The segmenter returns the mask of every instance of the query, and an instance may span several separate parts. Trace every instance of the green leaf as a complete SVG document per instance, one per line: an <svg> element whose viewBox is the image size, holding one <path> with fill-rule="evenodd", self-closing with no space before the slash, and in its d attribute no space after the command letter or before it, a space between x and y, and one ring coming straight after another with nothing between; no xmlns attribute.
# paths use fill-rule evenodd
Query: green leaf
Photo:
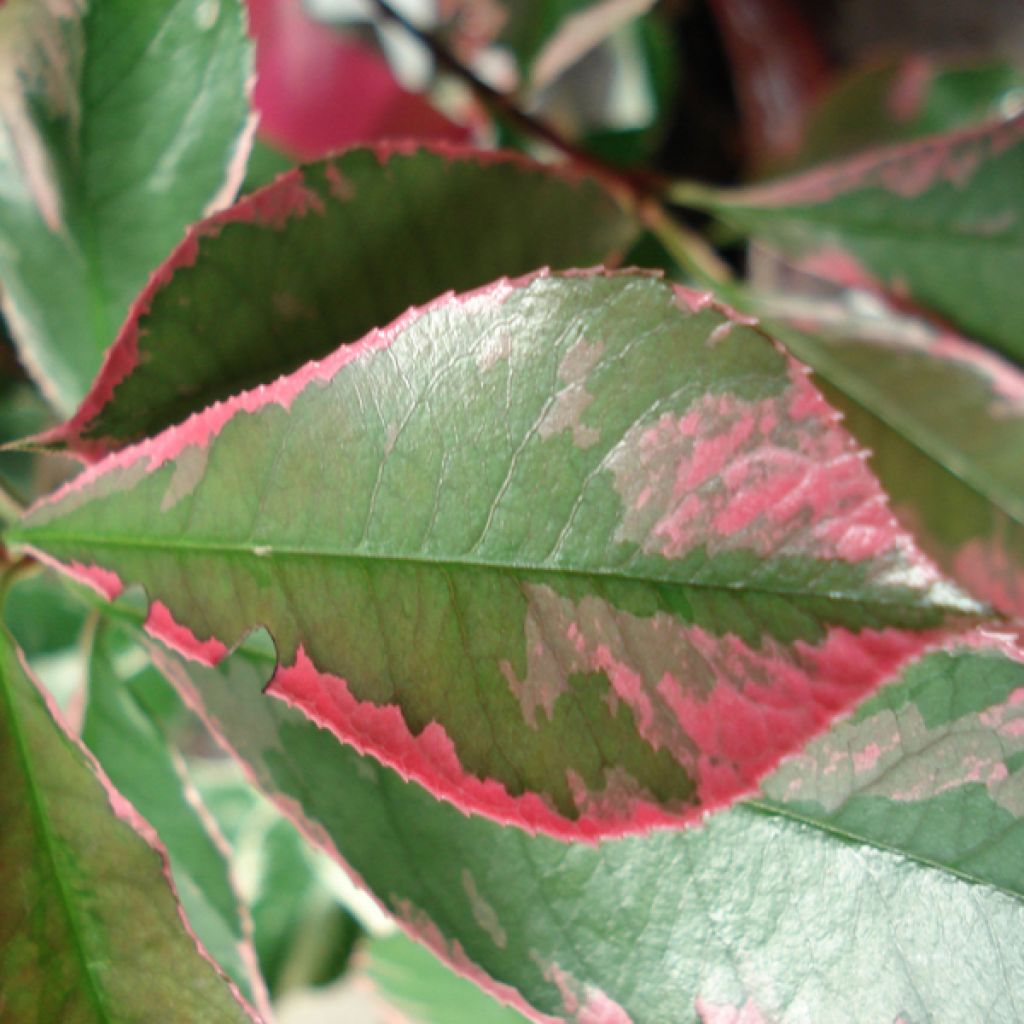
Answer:
<svg viewBox="0 0 1024 1024"><path fill-rule="evenodd" d="M894 510L927 553L960 585L1006 614L1024 618L1024 459L1024 371L973 343L906 318L872 318L860 324L850 319L815 324L805 315L802 332L778 325L773 328L795 355L812 365L828 385L826 392L831 402L843 411L845 425L871 453L871 464L894 504Z"/></svg>
<svg viewBox="0 0 1024 1024"><path fill-rule="evenodd" d="M3 283L4 311L23 360L59 410L70 413L85 393L136 294L188 224L210 207L230 198L241 178L249 141L246 84L252 65L241 0L93 0L9 0L0 10L0 279Z"/></svg>
<svg viewBox="0 0 1024 1024"><path fill-rule="evenodd" d="M9 537L109 595L140 582L151 600L150 629L201 660L215 661L255 627L266 626L281 660L271 687L338 734L467 809L567 836L608 834L691 820L749 790L761 775L978 606L945 584L897 527L859 452L801 369L772 340L700 297L645 274L574 273L497 284L462 297L445 297L278 383L211 408L182 426L107 459L35 506Z"/></svg>
<svg viewBox="0 0 1024 1024"><path fill-rule="evenodd" d="M240 900L230 876L221 838L217 835L174 740L181 744L194 720L162 676L148 664L145 654L115 626L104 623L94 632L89 653L89 687L81 737L113 783L155 829L167 851L174 882L191 927L210 954L253 1006L266 1005L266 996L258 975L254 976L255 961L239 908Z"/></svg>
<svg viewBox="0 0 1024 1024"><path fill-rule="evenodd" d="M523 274L545 265L564 268L613 261L638 235L636 220L594 179L547 168L517 157L458 150L382 147L357 149L295 171L192 229L139 298L86 402L68 426L50 437L92 454L148 435L244 388L266 383L312 359L317 359L445 290L475 288L503 275Z"/></svg>
<svg viewBox="0 0 1024 1024"><path fill-rule="evenodd" d="M419 1024L521 1024L527 1019L516 1010L500 1003L454 971L423 947L400 933L374 940L367 947L368 964L366 969L381 995L404 1015Z"/></svg>
<svg viewBox="0 0 1024 1024"><path fill-rule="evenodd" d="M794 762L785 762L765 788L792 792L793 806L774 806L775 814L742 805L709 817L702 827L573 846L464 815L343 745L291 707L260 693L267 665L248 647L212 670L150 646L158 663L265 788L325 848L344 861L417 938L473 979L558 1020L688 1024L716 1019L811 1020L1017 1020L1024 993L1024 952L1018 939L1024 921L1021 804L1024 671L1020 650L997 638L974 638L978 649L930 655Z"/></svg>
<svg viewBox="0 0 1024 1024"><path fill-rule="evenodd" d="M918 55L887 59L853 70L833 84L812 110L798 155L788 162L787 171L806 168L876 146L949 131L980 122L999 120L1024 86L1024 70L1007 63L979 62L938 63L927 56Z"/></svg>
<svg viewBox="0 0 1024 1024"><path fill-rule="evenodd" d="M228 1022L251 1019L212 966L201 957L192 938L185 931L154 839L130 806L53 719L41 692L33 684L6 632L0 638L0 900L0 1013L4 1020L81 1022L152 1021Z"/></svg>
<svg viewBox="0 0 1024 1024"><path fill-rule="evenodd" d="M797 261L802 268L845 284L867 284L909 299L944 316L966 335L992 345L1024 362L1024 310L1019 285L1024 273L1024 113L1013 119L882 149L771 184L726 192L681 186L676 198L713 211L726 221Z"/></svg>

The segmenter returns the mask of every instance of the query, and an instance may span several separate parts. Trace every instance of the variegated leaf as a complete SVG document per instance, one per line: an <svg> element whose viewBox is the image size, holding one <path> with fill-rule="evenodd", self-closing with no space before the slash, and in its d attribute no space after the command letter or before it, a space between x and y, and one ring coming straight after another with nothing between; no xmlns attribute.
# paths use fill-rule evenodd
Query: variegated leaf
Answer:
<svg viewBox="0 0 1024 1024"><path fill-rule="evenodd" d="M749 790L760 776L913 657L937 642L978 606L946 584L896 525L862 456L800 367L766 336L701 296L637 273L542 275L440 300L276 383L218 405L153 439L106 459L33 508L10 538L109 595L140 582L151 600L149 628L195 657L215 662L253 628L267 627L281 662L271 688L345 739L470 811L568 836L593 836L691 820Z"/></svg>

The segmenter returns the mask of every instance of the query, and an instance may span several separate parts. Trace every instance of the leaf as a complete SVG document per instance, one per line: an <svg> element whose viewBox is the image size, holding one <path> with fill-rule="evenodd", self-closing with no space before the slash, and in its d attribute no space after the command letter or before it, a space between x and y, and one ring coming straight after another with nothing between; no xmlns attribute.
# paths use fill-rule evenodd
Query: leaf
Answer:
<svg viewBox="0 0 1024 1024"><path fill-rule="evenodd" d="M254 627L268 628L281 661L271 687L337 734L466 809L567 836L593 836L690 821L746 792L766 770L979 607L943 583L894 522L859 453L798 365L768 338L699 296L643 274L575 274L504 281L462 297L445 297L282 381L213 407L181 426L105 460L35 506L9 538L109 596L140 582L151 600L150 630L195 657L214 662Z"/></svg>
<svg viewBox="0 0 1024 1024"><path fill-rule="evenodd" d="M500 1003L448 967L434 955L401 933L375 939L369 944L367 972L386 1002L393 1005L408 1018L421 1024L521 1024L527 1019L517 1011Z"/></svg>
<svg viewBox="0 0 1024 1024"><path fill-rule="evenodd" d="M92 636L89 653L89 687L81 738L112 781L155 830L167 850L173 879L189 924L201 942L252 1005L269 1008L251 944L224 853L227 846L202 802L180 753L170 744L182 717L192 718L177 695L140 652L112 624L102 623Z"/></svg>
<svg viewBox="0 0 1024 1024"><path fill-rule="evenodd" d="M997 638L975 638L980 649L930 655L896 686L884 688L847 724L820 739L807 758L785 763L765 788L803 781L791 807L777 806L777 814L742 805L709 817L703 827L569 846L462 814L333 739L294 709L260 694L267 665L248 647L213 670L155 649L154 659L273 797L325 849L344 861L414 935L462 972L538 1019L688 1024L717 1018L821 1021L927 1019L1015 1022L1024 989L1024 955L1017 937L1024 922L1024 859L1019 852L1021 812L1013 807L1024 775L1017 750L1024 678L1019 648ZM871 815L869 779L883 792L885 772L916 787L934 777L942 792L893 794ZM912 742L904 758L890 740L896 728ZM878 844L854 830L874 818ZM989 756L991 768L969 760L972 745ZM863 744L845 745L851 728L865 729ZM1004 750L1006 777L993 767ZM875 743L884 748L867 774ZM844 784L853 797L834 803ZM911 730L917 716L931 733ZM824 810L813 820L817 795Z"/></svg>
<svg viewBox="0 0 1024 1024"><path fill-rule="evenodd" d="M1024 360L1024 303L1019 302L1019 282L1024 276L1024 127L1024 113L1009 120L882 149L771 184L733 191L680 188L677 198L711 210L736 227L773 246L811 272L838 282L880 288L933 310L958 327L965 335L990 344L1019 361Z"/></svg>
<svg viewBox="0 0 1024 1024"><path fill-rule="evenodd" d="M241 180L249 144L246 81L251 70L240 0L105 0L88 4L81 0L10 0L0 8L0 267L5 314L25 365L58 408L67 414L82 398L134 297L185 227L209 208L229 199Z"/></svg>
<svg viewBox="0 0 1024 1024"><path fill-rule="evenodd" d="M1004 117L1016 91L1024 85L1024 70L1007 63L991 62L938 63L932 58L921 54L881 60L855 69L834 82L812 109L798 155L785 168L791 172L872 147L913 139Z"/></svg>
<svg viewBox="0 0 1024 1024"><path fill-rule="evenodd" d="M946 573L971 592L1008 615L1024 617L1024 459L1024 370L969 341L909 319L870 319L859 326L853 319L830 324L805 317L801 323L813 333L776 326L777 332L793 353L810 364L829 382L828 398L843 411L846 427L872 452L871 465L891 498L898 517Z"/></svg>
<svg viewBox="0 0 1024 1024"><path fill-rule="evenodd" d="M605 262L629 245L639 232L635 220L593 179L550 170L517 157L410 145L357 149L286 175L270 186L192 228L137 301L86 402L68 426L50 437L92 454L151 434L243 388L266 382L328 352L450 288L468 290L504 274L523 274L545 264L560 267Z"/></svg>
<svg viewBox="0 0 1024 1024"><path fill-rule="evenodd" d="M1024 773L1024 652L1011 637L983 635L970 647L932 655L907 669L897 683L886 687L799 755L789 758L762 787L771 806L841 833L901 851L920 862L940 866L961 877L999 889L1019 899L1024 898Z"/></svg>
<svg viewBox="0 0 1024 1024"><path fill-rule="evenodd" d="M165 1021L224 1022L250 1019L213 967L202 958L184 928L166 878L166 868L151 832L67 733L57 727L42 695L30 680L23 662L5 632L0 639L0 838L0 1012L5 1021Z"/></svg>

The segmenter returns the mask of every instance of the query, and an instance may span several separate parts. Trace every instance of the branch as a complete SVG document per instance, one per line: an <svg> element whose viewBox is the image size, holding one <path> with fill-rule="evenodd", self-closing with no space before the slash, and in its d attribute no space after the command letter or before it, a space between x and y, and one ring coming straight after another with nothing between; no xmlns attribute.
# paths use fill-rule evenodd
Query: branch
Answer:
<svg viewBox="0 0 1024 1024"><path fill-rule="evenodd" d="M641 170L628 171L609 164L572 143L546 122L527 113L518 107L511 97L495 89L478 77L452 54L442 42L413 23L385 0L373 0L374 6L383 18L397 24L429 50L438 65L467 85L496 117L532 137L543 141L561 152L573 161L625 186L637 201L660 195L667 186L667 180L652 172Z"/></svg>

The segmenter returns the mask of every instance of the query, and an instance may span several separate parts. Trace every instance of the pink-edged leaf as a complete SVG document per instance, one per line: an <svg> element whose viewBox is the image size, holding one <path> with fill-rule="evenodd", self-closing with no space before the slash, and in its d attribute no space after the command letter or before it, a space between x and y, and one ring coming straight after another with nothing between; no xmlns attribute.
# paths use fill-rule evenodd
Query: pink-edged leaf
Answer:
<svg viewBox="0 0 1024 1024"><path fill-rule="evenodd" d="M0 638L0 902L0 1018L6 1021L70 1021L106 1024L129 1020L170 1020L217 1024L257 1019L186 931L172 890L166 857L150 827L118 792L80 744L62 726L49 698L34 684L20 655L5 632Z"/></svg>
<svg viewBox="0 0 1024 1024"><path fill-rule="evenodd" d="M983 1006L987 1021L1013 1024L1024 978L1024 960L1017 937L1024 921L1024 811L1020 799L1024 760L1019 755L1024 666L1012 637L977 633L926 657L763 783L768 795L709 817L702 827L574 846L522 833L452 808L352 750L281 701L264 699L260 689L270 667L266 646L252 642L214 669L186 663L151 643L154 659L277 803L309 836L371 890L407 931L471 979L537 1021L663 1023L723 1019L888 1020L933 1015L968 1020Z"/></svg>
<svg viewBox="0 0 1024 1024"><path fill-rule="evenodd" d="M872 453L870 463L892 499L897 517L952 579L1006 615L1024 619L1024 459L1024 370L968 340L904 317L874 318L860 323L847 317L825 324L808 315L801 320L802 332L778 328L790 349L809 362L828 383L830 400L843 410L847 427Z"/></svg>
<svg viewBox="0 0 1024 1024"><path fill-rule="evenodd" d="M153 433L218 400L286 373L451 288L467 290L506 274L515 276L545 265L558 268L616 262L639 233L636 220L603 185L586 174L544 167L519 156L440 146L396 144L354 149L329 160L297 169L192 228L137 298L87 398L71 421L43 439L91 457Z"/></svg>
<svg viewBox="0 0 1024 1024"><path fill-rule="evenodd" d="M337 735L468 810L565 836L598 836L693 820L749 791L763 773L979 607L945 583L894 522L862 456L800 367L763 333L712 302L645 274L591 272L504 280L468 295L442 298L287 378L212 407L157 437L108 458L32 509L10 538L108 595L140 582L149 594L151 630L194 658L214 663L256 626L269 629L281 662L270 688Z"/></svg>
<svg viewBox="0 0 1024 1024"><path fill-rule="evenodd" d="M140 655L138 647L110 622L101 622L88 635L88 683L80 738L117 788L156 831L168 856L173 881L191 930L248 1001L267 1019L271 1018L269 1000L252 939L253 924L229 870L230 848L198 791L180 747L184 743L193 743L203 732L165 680Z"/></svg>
<svg viewBox="0 0 1024 1024"><path fill-rule="evenodd" d="M401 88L383 57L363 42L345 36L312 18L300 0L247 0L251 30L256 42L256 84L252 102L260 117L260 135L267 141L301 160L315 160L343 147L390 138L468 141L468 130L450 121L424 98Z"/></svg>
<svg viewBox="0 0 1024 1024"><path fill-rule="evenodd" d="M828 77L827 60L822 47L792 0L713 0L710 4L730 60L734 82L743 117L744 138L748 162L756 167L794 154L801 144L806 116L815 98L821 91Z"/></svg>
<svg viewBox="0 0 1024 1024"><path fill-rule="evenodd" d="M1024 361L1024 310L1019 287L1024 271L1024 113L1010 119L884 148L770 184L732 191L680 188L679 198L703 206L776 249L808 271L844 285L867 286L938 314L968 336L997 347L1016 361Z"/></svg>

